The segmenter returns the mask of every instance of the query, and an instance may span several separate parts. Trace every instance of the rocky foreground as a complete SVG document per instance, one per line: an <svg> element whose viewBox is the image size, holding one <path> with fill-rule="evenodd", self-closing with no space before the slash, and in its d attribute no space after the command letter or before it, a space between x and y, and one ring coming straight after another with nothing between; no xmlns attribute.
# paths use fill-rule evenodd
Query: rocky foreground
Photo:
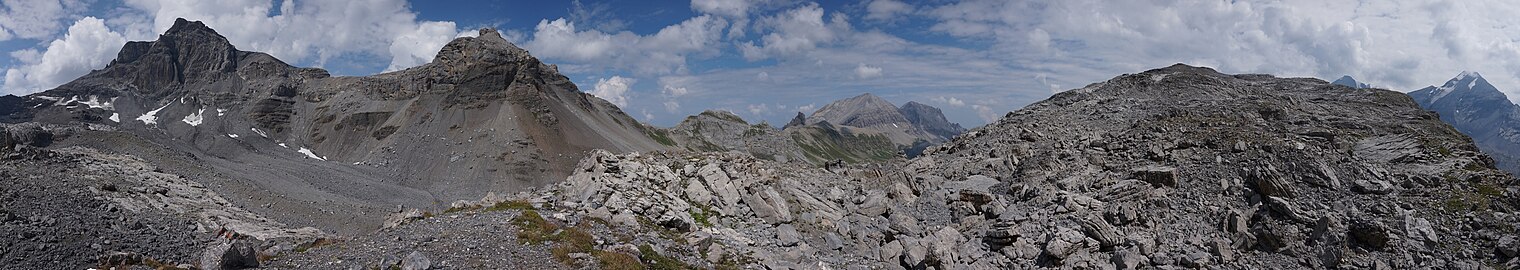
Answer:
<svg viewBox="0 0 1520 270"><path fill-rule="evenodd" d="M394 227L352 243L386 242L379 246L431 246L454 236L392 236L396 232L436 226L491 229L460 229L480 238L550 250L551 256L567 267L614 268L724 268L813 269L919 268L956 269L1060 268L1093 269L1179 268L1276 269L1311 268L1399 269L1420 268L1473 269L1520 267L1520 246L1514 226L1520 222L1516 178L1501 171L1465 137L1399 92L1338 86L1314 79L1277 78L1265 75L1224 75L1208 69L1181 65L1123 76L1063 93L1010 114L998 122L971 131L912 160L824 168L773 162L733 153L591 153L564 183L538 191L473 202L460 201L446 215L397 214ZM325 248L353 254L387 254L349 262L354 267L386 267L405 250L339 243ZM349 258L318 252L288 254L279 262L330 261L312 258ZM443 259L428 261L438 268L473 268L468 260ZM451 249L433 258L457 258L485 250Z"/></svg>

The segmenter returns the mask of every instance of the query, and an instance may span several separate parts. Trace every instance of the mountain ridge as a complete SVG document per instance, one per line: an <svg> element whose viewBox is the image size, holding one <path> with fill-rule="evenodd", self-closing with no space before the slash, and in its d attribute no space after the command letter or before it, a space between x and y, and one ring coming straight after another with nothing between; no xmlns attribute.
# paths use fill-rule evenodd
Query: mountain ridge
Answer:
<svg viewBox="0 0 1520 270"><path fill-rule="evenodd" d="M236 50L226 39L202 23L180 19L156 41L130 41L109 65L56 88L19 98L22 110L0 116L7 121L89 126L90 131L59 137L59 144L86 146L116 153L129 153L158 164L197 164L165 169L185 175L209 174L222 176L205 179L208 186L236 186L219 191L241 204L303 205L315 201L334 202L327 208L253 209L281 219L327 211L346 213L331 219L303 220L305 226L333 228L342 233L354 233L378 226L381 213L400 205L416 208L438 208L454 200L480 197L491 191L510 192L560 181L580 158L594 149L626 152L668 149L645 134L640 123L610 103L580 91L565 75L502 38L494 29L482 29L478 37L459 37L443 47L432 62L410 69L367 76L333 77L322 69L293 67L267 54Z"/></svg>
<svg viewBox="0 0 1520 270"><path fill-rule="evenodd" d="M1506 95L1476 72L1463 71L1439 87L1431 86L1407 93L1424 108L1438 112L1441 119L1472 138L1477 144L1479 148L1493 156L1501 169L1520 174L1520 106L1511 102Z"/></svg>

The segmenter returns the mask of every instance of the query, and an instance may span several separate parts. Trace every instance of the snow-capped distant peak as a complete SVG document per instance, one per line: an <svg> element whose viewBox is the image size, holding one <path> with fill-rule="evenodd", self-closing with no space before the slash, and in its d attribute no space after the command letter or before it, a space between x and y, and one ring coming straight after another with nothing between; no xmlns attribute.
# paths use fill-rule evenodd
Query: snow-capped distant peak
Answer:
<svg viewBox="0 0 1520 270"><path fill-rule="evenodd" d="M1477 78L1482 76L1478 72L1468 71L1463 71L1453 80L1461 81L1473 78Z"/></svg>
<svg viewBox="0 0 1520 270"><path fill-rule="evenodd" d="M1476 83L1482 78L1478 72L1468 71L1463 71L1455 77L1436 89L1432 96L1432 102L1439 100L1457 90L1470 90L1476 87ZM1465 88L1463 84L1465 81Z"/></svg>

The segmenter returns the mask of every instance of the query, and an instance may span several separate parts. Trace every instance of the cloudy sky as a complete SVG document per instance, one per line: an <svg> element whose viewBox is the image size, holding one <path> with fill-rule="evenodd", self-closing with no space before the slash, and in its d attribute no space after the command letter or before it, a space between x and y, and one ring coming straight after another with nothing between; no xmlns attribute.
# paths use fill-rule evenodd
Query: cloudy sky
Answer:
<svg viewBox="0 0 1520 270"><path fill-rule="evenodd" d="M1478 71L1512 97L1520 97L1520 28L1520 0L1325 1L1321 0L1254 1L946 0L909 1L895 0L799 1L792 0L592 1L426 1L378 0L350 1L234 0L0 0L0 70L4 71L2 94L27 94L49 89L109 63L126 40L153 40L179 17L206 22L241 49L266 52L295 65L325 68L339 75L366 75L421 65L452 38L471 34L481 27L498 27L513 41L547 62L556 64L583 89L620 105L636 117L665 127L705 109L726 109L753 121L784 122L798 111L810 111L831 101L870 91L897 103L913 100L943 108L954 121L976 126L1055 93L1120 75L1180 63L1208 66L1229 73L1262 73L1331 79L1347 74L1378 87L1406 91L1441 83L1464 70Z"/></svg>

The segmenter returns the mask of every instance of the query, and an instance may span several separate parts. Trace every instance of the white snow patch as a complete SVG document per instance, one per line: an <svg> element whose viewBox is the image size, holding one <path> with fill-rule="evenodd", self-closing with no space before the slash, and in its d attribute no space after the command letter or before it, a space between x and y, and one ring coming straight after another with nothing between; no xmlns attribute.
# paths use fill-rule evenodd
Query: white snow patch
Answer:
<svg viewBox="0 0 1520 270"><path fill-rule="evenodd" d="M268 137L267 134L255 128L250 128L250 130L261 136L266 138Z"/></svg>
<svg viewBox="0 0 1520 270"><path fill-rule="evenodd" d="M69 100L64 101L60 101L55 103L54 106L61 106L69 104L75 102L75 101L79 101L78 96L73 96L68 99Z"/></svg>
<svg viewBox="0 0 1520 270"><path fill-rule="evenodd" d="M92 95L89 100L80 100L80 103L93 108L99 108L109 110L114 110L114 102L118 97L112 98L109 100L102 100L97 96Z"/></svg>
<svg viewBox="0 0 1520 270"><path fill-rule="evenodd" d="M227 134L228 137L233 138L239 138L240 136L236 134L229 134L231 133Z"/></svg>
<svg viewBox="0 0 1520 270"><path fill-rule="evenodd" d="M1478 80L1474 79L1470 81L1467 87L1470 89L1471 89L1476 86L1475 85L1477 81Z"/></svg>
<svg viewBox="0 0 1520 270"><path fill-rule="evenodd" d="M278 145L285 148L289 148L289 146L288 146L284 143L278 143Z"/></svg>
<svg viewBox="0 0 1520 270"><path fill-rule="evenodd" d="M62 99L58 97L46 96L42 96L38 95L40 96L34 96L35 98L52 101L58 101Z"/></svg>
<svg viewBox="0 0 1520 270"><path fill-rule="evenodd" d="M204 108L200 109L200 110L193 114L186 116L182 121L192 126L197 126L201 124L204 120L202 116L205 110Z"/></svg>
<svg viewBox="0 0 1520 270"><path fill-rule="evenodd" d="M226 109L216 109L217 115L218 117L223 116L226 111Z"/></svg>
<svg viewBox="0 0 1520 270"><path fill-rule="evenodd" d="M314 154L311 150L304 147L302 147L297 151L304 154L308 156L309 158L321 160L326 160L326 158L318 156L319 155Z"/></svg>
<svg viewBox="0 0 1520 270"><path fill-rule="evenodd" d="M898 125L895 123L891 124L895 127L893 128L900 128L899 125Z"/></svg>
<svg viewBox="0 0 1520 270"><path fill-rule="evenodd" d="M136 118L136 120L141 121L146 125L157 125L157 118L156 114L163 109L171 104L166 104L161 107L151 111L143 115Z"/></svg>
<svg viewBox="0 0 1520 270"><path fill-rule="evenodd" d="M113 113L108 119L114 122L120 122L119 117L119 113Z"/></svg>

